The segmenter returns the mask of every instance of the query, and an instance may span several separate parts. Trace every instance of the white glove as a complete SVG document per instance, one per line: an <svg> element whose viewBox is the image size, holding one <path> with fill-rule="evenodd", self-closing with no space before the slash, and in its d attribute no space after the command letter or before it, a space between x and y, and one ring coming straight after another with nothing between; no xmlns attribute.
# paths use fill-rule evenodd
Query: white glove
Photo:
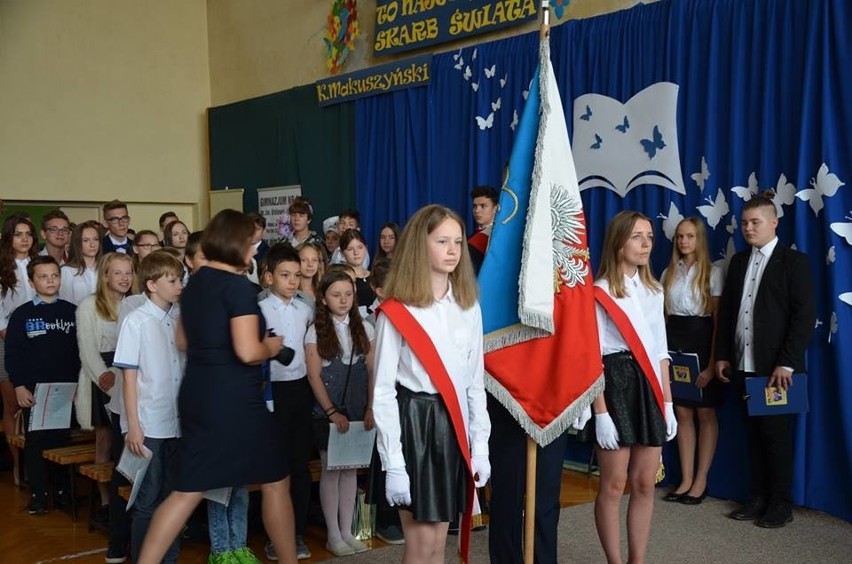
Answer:
<svg viewBox="0 0 852 564"><path fill-rule="evenodd" d="M488 456L481 456L472 456L471 463L474 476L478 476L478 479L475 479L475 487L478 488L484 487L489 479L491 474L491 465Z"/></svg>
<svg viewBox="0 0 852 564"><path fill-rule="evenodd" d="M585 428L586 425L591 418L592 414L591 406L587 406L579 416L575 419L571 425L576 430L580 431Z"/></svg>
<svg viewBox="0 0 852 564"><path fill-rule="evenodd" d="M596 439L601 448L608 450L619 450L618 442L619 436L616 428L614 422L608 412L604 412L595 415L596 435Z"/></svg>
<svg viewBox="0 0 852 564"><path fill-rule="evenodd" d="M411 505L410 480L406 470L403 466L402 468L387 469L386 474L386 498L390 506L406 506Z"/></svg>
<svg viewBox="0 0 852 564"><path fill-rule="evenodd" d="M666 435L666 441L672 440L676 435L678 426L672 402L664 402L665 413Z"/></svg>
<svg viewBox="0 0 852 564"><path fill-rule="evenodd" d="M266 400L265 403L266 407L269 412L274 412L274 401L272 400Z"/></svg>

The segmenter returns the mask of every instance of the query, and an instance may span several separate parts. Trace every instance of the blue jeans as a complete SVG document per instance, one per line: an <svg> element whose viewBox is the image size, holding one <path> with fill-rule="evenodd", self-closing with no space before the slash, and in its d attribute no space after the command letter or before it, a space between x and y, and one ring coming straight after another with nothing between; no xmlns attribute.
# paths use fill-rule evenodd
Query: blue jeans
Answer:
<svg viewBox="0 0 852 564"><path fill-rule="evenodd" d="M245 547L247 540L247 518L249 498L248 487L233 487L228 507L210 500L207 501L208 527L212 554L217 554Z"/></svg>
<svg viewBox="0 0 852 564"><path fill-rule="evenodd" d="M134 504L131 527L131 556L133 562L138 562L139 556L145 536L154 513L160 504L170 494L174 470L177 439L158 439L145 437L144 445L153 452L152 458L139 490ZM179 535L168 550L162 561L168 563L176 563L180 548Z"/></svg>

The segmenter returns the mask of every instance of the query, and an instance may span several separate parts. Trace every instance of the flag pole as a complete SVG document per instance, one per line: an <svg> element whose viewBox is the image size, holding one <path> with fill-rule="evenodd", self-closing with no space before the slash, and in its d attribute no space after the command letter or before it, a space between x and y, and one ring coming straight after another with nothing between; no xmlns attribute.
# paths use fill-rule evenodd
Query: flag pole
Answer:
<svg viewBox="0 0 852 564"><path fill-rule="evenodd" d="M534 564L534 544L536 493L537 443L528 435L526 454L527 454L526 477L525 512L524 564ZM549 41L549 0L541 0L541 14L540 41Z"/></svg>

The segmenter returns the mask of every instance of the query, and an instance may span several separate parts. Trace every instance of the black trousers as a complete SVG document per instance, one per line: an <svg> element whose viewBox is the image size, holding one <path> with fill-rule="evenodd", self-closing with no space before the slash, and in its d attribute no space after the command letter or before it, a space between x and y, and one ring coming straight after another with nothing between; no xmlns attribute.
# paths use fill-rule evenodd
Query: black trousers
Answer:
<svg viewBox="0 0 852 564"><path fill-rule="evenodd" d="M30 490L34 496L46 498L48 493L47 462L43 457L43 451L70 445L70 429L55 429L40 431L27 431L24 452L24 463ZM64 469L60 469L55 473L56 491L62 490L68 492L68 478ZM25 408L22 413L25 423L29 421L30 409Z"/></svg>
<svg viewBox="0 0 852 564"><path fill-rule="evenodd" d="M130 541L130 520L126 508L126 502L118 493L119 487L129 485L129 481L118 471L114 469L109 488L109 547L116 550L125 555ZM111 447L111 454L114 462L117 467L125 445L120 426L120 415L110 412L110 421L112 442Z"/></svg>
<svg viewBox="0 0 852 564"><path fill-rule="evenodd" d="M280 424L283 439L287 447L291 472L291 485L290 492L294 508L295 530L297 535L304 535L306 529L311 489L311 478L308 467L309 459L313 448L312 411L315 400L306 376L296 381L272 382L272 392L274 404L274 413Z"/></svg>
<svg viewBox="0 0 852 564"><path fill-rule="evenodd" d="M526 480L526 450L527 436L517 422L500 403L488 394L487 405L492 427L489 443L490 461L492 466L489 532L489 544L490 560L492 564L514 564L523 562L523 521ZM535 533L534 560L536 564L555 564L557 560L557 530L560 511L560 498L562 467L567 444L567 434L563 434L546 447L539 447L537 455Z"/></svg>
<svg viewBox="0 0 852 564"><path fill-rule="evenodd" d="M791 497L793 466L793 455L791 426L791 417L787 415L761 416L750 417L743 401L743 409L749 455L752 497L765 499L771 504L779 505L786 509L792 506ZM757 374L736 371L736 383L743 396L745 396L745 377L755 376Z"/></svg>

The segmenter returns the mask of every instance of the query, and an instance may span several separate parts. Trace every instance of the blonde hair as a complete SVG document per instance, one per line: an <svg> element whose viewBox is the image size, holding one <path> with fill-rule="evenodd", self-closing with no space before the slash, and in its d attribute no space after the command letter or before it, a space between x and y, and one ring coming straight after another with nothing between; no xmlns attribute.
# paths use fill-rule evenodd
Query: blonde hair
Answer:
<svg viewBox="0 0 852 564"><path fill-rule="evenodd" d="M395 298L408 305L416 307L428 307L435 301L431 279L431 271L427 238L445 219L452 219L460 226L463 240L460 261L449 277L455 299L464 310L474 306L478 297L478 289L465 238L464 224L459 216L448 208L438 205L429 205L418 210L407 223L395 247L394 256L384 287L385 298Z"/></svg>
<svg viewBox="0 0 852 564"><path fill-rule="evenodd" d="M708 314L712 312L710 289L710 280L712 268L708 248L706 231L703 221L696 217L690 217L680 221L677 225L671 258L667 270L666 277L663 283L663 292L668 295L675 279L679 261L683 258L677 244L677 233L682 224L689 223L694 226L696 234L695 249L696 266L697 271L692 284L692 290L694 294L700 297L699 302L704 313ZM666 311L669 306L666 302Z"/></svg>
<svg viewBox="0 0 852 564"><path fill-rule="evenodd" d="M133 258L125 254L116 252L110 252L100 257L97 268L98 272L95 294L95 306L97 314L103 319L109 321L118 321L118 304L111 298L108 286L108 274L111 264L116 261L124 261L129 263L131 267L131 277L132 285L129 293L135 293L135 266Z"/></svg>
<svg viewBox="0 0 852 564"><path fill-rule="evenodd" d="M601 263L596 280L605 279L609 286L610 294L617 298L624 298L627 294L621 267L623 247L630 237L637 221L643 220L648 221L653 230L653 224L649 218L639 212L628 210L617 213L608 224L606 229L601 257ZM638 266L639 280L649 289L656 293L662 290L661 284L654 278L649 265Z"/></svg>

